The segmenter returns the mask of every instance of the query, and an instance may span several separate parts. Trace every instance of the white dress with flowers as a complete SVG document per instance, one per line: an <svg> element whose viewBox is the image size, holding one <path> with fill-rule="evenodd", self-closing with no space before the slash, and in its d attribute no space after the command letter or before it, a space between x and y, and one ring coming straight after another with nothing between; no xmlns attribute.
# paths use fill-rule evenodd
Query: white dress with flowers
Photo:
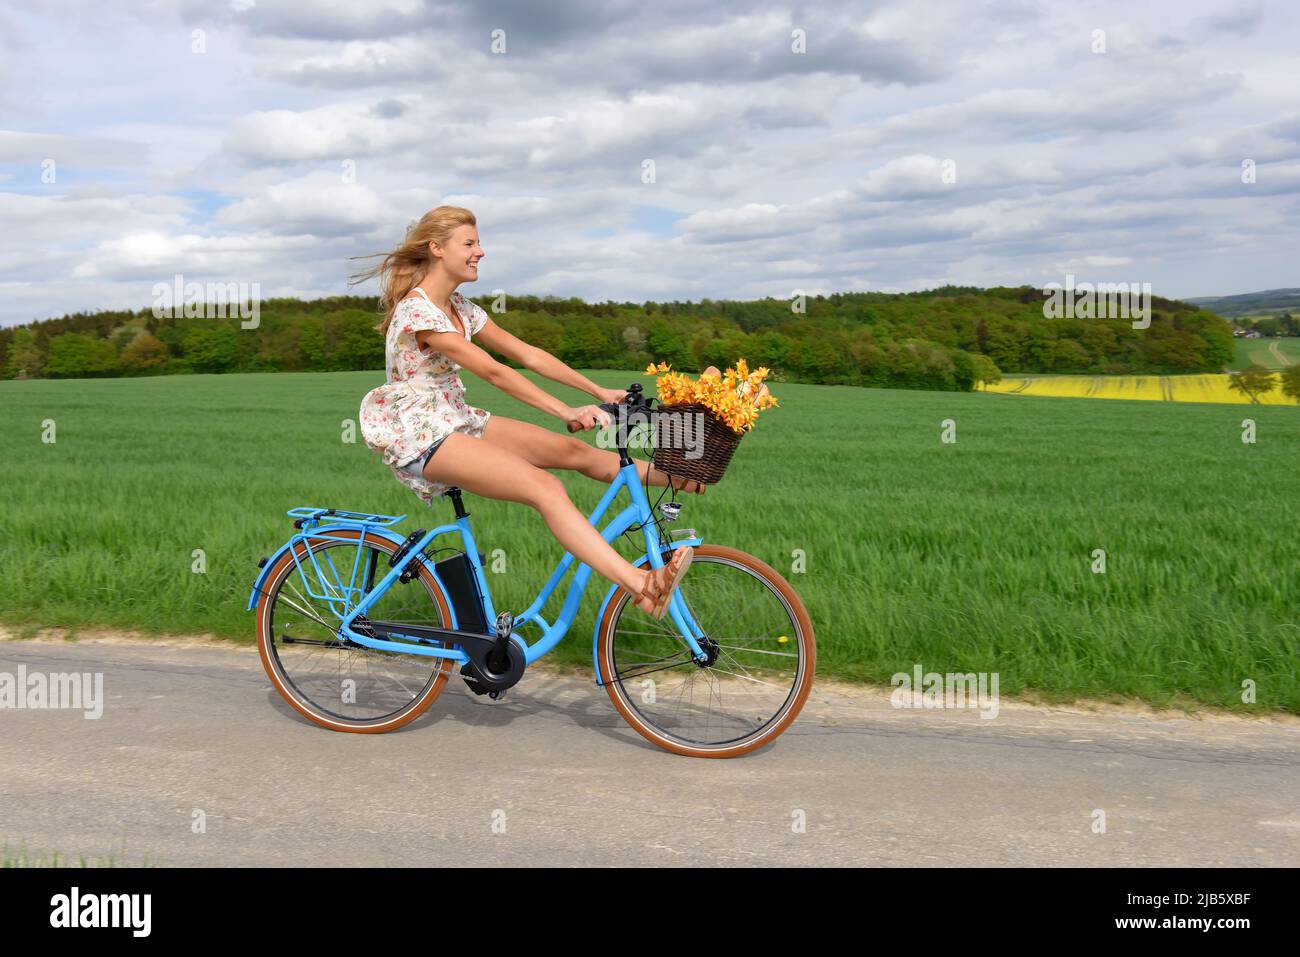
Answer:
<svg viewBox="0 0 1300 957"><path fill-rule="evenodd" d="M412 461L434 443L456 431L481 439L491 413L466 403L458 364L440 353L420 347L415 334L425 330L460 333L457 323L425 297L417 296L401 300L396 307L386 335L387 382L366 394L361 403L359 419L363 439L369 448L380 453L396 479L429 504L450 486L444 483L429 482L400 468ZM481 330L489 318L482 308L456 292L451 295L451 304L460 316L468 319L465 340Z"/></svg>

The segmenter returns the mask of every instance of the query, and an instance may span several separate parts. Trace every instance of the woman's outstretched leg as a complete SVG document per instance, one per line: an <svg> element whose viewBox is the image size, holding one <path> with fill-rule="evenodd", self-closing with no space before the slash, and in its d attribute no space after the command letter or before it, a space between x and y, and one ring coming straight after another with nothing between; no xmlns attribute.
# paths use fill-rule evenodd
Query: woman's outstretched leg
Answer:
<svg viewBox="0 0 1300 957"><path fill-rule="evenodd" d="M575 436L560 434L537 425L494 414L489 420L484 439L491 443L515 452L539 468L572 470L606 483L613 481L619 469L619 458L616 452L596 447ZM634 458L640 481L655 486L669 486L669 477L644 459ZM702 493L706 487L697 482L676 477L672 482L679 490L692 493Z"/></svg>
<svg viewBox="0 0 1300 957"><path fill-rule="evenodd" d="M558 477L534 465L508 449L462 433L452 433L426 464L425 475L428 480L455 485L469 492L489 498L518 502L535 508L562 546L605 578L625 588L635 596L640 594L647 582L649 571L633 566L610 545L573 504Z"/></svg>

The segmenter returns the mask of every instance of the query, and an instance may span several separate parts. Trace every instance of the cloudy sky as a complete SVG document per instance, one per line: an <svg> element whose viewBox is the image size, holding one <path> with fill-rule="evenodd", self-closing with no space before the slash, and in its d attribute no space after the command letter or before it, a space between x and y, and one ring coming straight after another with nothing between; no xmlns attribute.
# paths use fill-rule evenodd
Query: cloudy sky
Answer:
<svg viewBox="0 0 1300 957"><path fill-rule="evenodd" d="M0 325L103 307L147 308L157 281L258 282L263 296L344 294L352 257L391 248L410 221L442 202L473 208L487 257L469 293L550 294L605 300L789 297L795 291L918 290L949 282L979 286L1078 280L1151 282L1155 294L1186 298L1300 284L1300 4L1166 0L1142 3L919 2L780 4L621 0L426 2L422 0L163 0L135 3L0 0ZM1254 182L1243 182L1243 160L1254 162Z"/></svg>

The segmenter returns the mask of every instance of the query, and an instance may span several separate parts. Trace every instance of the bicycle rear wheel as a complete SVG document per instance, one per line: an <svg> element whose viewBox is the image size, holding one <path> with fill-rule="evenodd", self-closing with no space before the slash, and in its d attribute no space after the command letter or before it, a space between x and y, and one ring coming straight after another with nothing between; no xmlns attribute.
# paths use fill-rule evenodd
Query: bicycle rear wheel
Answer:
<svg viewBox="0 0 1300 957"><path fill-rule="evenodd" d="M452 659L374 650L340 638L340 622L390 569L389 560L398 547L386 539L347 528L299 542L279 559L267 575L257 608L258 646L263 665L277 690L300 713L316 724L337 731L379 733L397 729L421 715L441 692L454 666ZM449 627L450 616L446 599L427 567L422 566L418 575L406 584L394 583L369 611L368 618L381 621ZM358 619L353 628L364 634L364 619Z"/></svg>
<svg viewBox="0 0 1300 957"><path fill-rule="evenodd" d="M771 742L795 720L811 689L815 664L815 636L803 603L784 577L756 557L735 549L713 545L696 546L692 564L678 588L689 611L706 636L700 643L713 657L708 665L697 664L668 614L658 621L636 608L628 592L620 588L610 600L597 632L597 659L606 690L615 707L638 733L662 748L681 755L722 758L746 754Z"/></svg>

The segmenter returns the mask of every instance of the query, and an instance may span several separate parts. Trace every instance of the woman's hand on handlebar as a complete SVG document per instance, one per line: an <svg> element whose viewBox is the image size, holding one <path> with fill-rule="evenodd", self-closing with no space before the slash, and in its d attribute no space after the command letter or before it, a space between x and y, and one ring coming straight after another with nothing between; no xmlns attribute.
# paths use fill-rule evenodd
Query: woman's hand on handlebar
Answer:
<svg viewBox="0 0 1300 957"><path fill-rule="evenodd" d="M567 417L568 432L586 431L594 427L611 425L613 420L610 414L596 405L588 405L576 408L571 408Z"/></svg>
<svg viewBox="0 0 1300 957"><path fill-rule="evenodd" d="M624 389L610 389L600 388L598 398L601 403L619 404L624 402L629 392Z"/></svg>

